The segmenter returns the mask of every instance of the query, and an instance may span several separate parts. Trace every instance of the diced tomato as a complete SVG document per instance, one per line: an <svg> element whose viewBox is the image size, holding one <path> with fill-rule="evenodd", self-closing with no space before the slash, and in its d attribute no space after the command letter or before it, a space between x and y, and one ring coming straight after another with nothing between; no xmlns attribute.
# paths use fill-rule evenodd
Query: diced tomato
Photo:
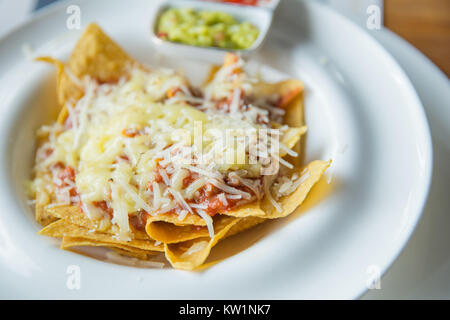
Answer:
<svg viewBox="0 0 450 320"><path fill-rule="evenodd" d="M64 120L64 125L66 129L71 129L73 126L71 117L67 117L65 121Z"/></svg>
<svg viewBox="0 0 450 320"><path fill-rule="evenodd" d="M124 135L131 138L135 137L138 133L138 130L134 128L127 128L123 130L122 133Z"/></svg>
<svg viewBox="0 0 450 320"><path fill-rule="evenodd" d="M130 215L129 216L129 221L132 226L137 230L145 231L146 222L149 215L144 211L141 211L136 214Z"/></svg>
<svg viewBox="0 0 450 320"><path fill-rule="evenodd" d="M258 5L259 0L221 0L222 2L233 3L244 5L254 6Z"/></svg>
<svg viewBox="0 0 450 320"><path fill-rule="evenodd" d="M124 155L119 156L120 158L126 161L130 161L129 160L128 156Z"/></svg>
<svg viewBox="0 0 450 320"><path fill-rule="evenodd" d="M225 35L224 32L218 32L214 37L215 43L219 43L225 39Z"/></svg>
<svg viewBox="0 0 450 320"><path fill-rule="evenodd" d="M154 178L154 182L160 183L164 180L163 179L158 169L160 168L159 164L158 164L156 172L155 170Z"/></svg>
<svg viewBox="0 0 450 320"><path fill-rule="evenodd" d="M256 119L256 123L261 124L268 124L268 119L267 119L263 117L259 114L258 114Z"/></svg>
<svg viewBox="0 0 450 320"><path fill-rule="evenodd" d="M63 181L66 179L71 180L69 181L75 182L75 170L70 166L66 166L65 169L60 172L59 171L58 178L61 179Z"/></svg>
<svg viewBox="0 0 450 320"><path fill-rule="evenodd" d="M220 201L217 196L216 196L211 199L210 199L208 204L207 213L212 216L219 212L219 211L223 211L227 209L227 206Z"/></svg>
<svg viewBox="0 0 450 320"><path fill-rule="evenodd" d="M289 103L300 94L301 90L301 88L295 88L284 94L280 96L276 104L276 106L280 108L284 108L288 106Z"/></svg>
<svg viewBox="0 0 450 320"><path fill-rule="evenodd" d="M53 155L54 150L51 148L49 148L45 150L45 154L44 152L46 158L50 156L52 153Z"/></svg>
<svg viewBox="0 0 450 320"><path fill-rule="evenodd" d="M170 88L166 91L166 94L169 99L170 98L175 96L177 94L175 93L181 92L181 88L177 87L172 87Z"/></svg>
<svg viewBox="0 0 450 320"><path fill-rule="evenodd" d="M50 166L50 170L53 172L57 170L63 169L65 167L64 163L60 162L58 162Z"/></svg>
<svg viewBox="0 0 450 320"><path fill-rule="evenodd" d="M54 164L50 167L52 174L58 178L61 181L55 185L55 188L59 190L60 189L69 187L68 192L71 198L70 200L71 204L78 203L79 199L73 199L79 195L74 185L75 181L75 170L70 166L64 166L64 164L60 162Z"/></svg>
<svg viewBox="0 0 450 320"><path fill-rule="evenodd" d="M158 39L159 38L165 39L168 38L168 34L165 32L158 32L157 35Z"/></svg>
<svg viewBox="0 0 450 320"><path fill-rule="evenodd" d="M160 169L165 169L158 163L163 159L157 159L156 161L157 163L156 168L154 172L153 180L150 181L148 185L148 189L151 191L153 191L153 182L155 182L159 183L163 182L163 179L160 173ZM169 173L168 175L169 179L171 176Z"/></svg>
<svg viewBox="0 0 450 320"><path fill-rule="evenodd" d="M187 188L190 184L196 180L197 180L199 175L196 173L192 173L194 172L188 171L191 173L187 177L183 179L183 188Z"/></svg>
<svg viewBox="0 0 450 320"><path fill-rule="evenodd" d="M113 217L113 210L108 204L106 201L96 201L92 203L94 204L93 205L98 208L102 210L106 213L107 213L110 218L112 219Z"/></svg>
<svg viewBox="0 0 450 320"><path fill-rule="evenodd" d="M201 195L194 200L196 204L206 205L208 207L204 210L208 215L213 216L219 213L223 213L229 210L235 206L239 199L227 199L227 204L225 204L219 199L218 194L223 192L211 184L207 184L199 190Z"/></svg>

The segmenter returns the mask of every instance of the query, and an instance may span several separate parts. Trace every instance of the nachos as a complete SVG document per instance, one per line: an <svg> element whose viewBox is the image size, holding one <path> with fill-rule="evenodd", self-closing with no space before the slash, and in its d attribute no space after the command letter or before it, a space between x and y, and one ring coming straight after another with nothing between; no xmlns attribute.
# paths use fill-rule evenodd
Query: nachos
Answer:
<svg viewBox="0 0 450 320"><path fill-rule="evenodd" d="M76 45L67 64L47 56L38 59L57 66L57 93L61 110L54 124L41 127L37 134L38 143L32 185L36 219L44 227L39 234L63 239L60 247L64 249L80 246L105 246L121 254L147 260L157 253L163 253L174 269L193 270L204 264L211 250L218 241L270 219L282 218L292 213L304 200L311 189L330 165L330 161L314 161L304 166L299 162L300 140L306 129L303 120L302 82L296 80L268 83L246 73L244 60L234 54L227 54L223 65L212 69L207 81L201 88L193 87L184 75L168 69L151 69L137 62L104 33L97 24L90 24Z"/></svg>

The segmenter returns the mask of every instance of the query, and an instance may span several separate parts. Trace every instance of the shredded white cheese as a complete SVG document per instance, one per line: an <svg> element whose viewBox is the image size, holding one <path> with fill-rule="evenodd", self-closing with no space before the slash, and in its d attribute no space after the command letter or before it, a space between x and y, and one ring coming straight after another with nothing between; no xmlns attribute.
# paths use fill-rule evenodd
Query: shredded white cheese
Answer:
<svg viewBox="0 0 450 320"><path fill-rule="evenodd" d="M263 99L252 98L249 104L248 94L256 80L236 71L243 67L243 61L239 58L236 63L221 68L212 81L204 90L203 96L193 95L186 79L170 70L162 69L149 72L136 68L131 70L130 77L122 78L117 84L100 84L91 79L72 79L76 84L84 89L84 96L75 104L68 103L66 107L69 115L65 124L41 127L39 134L49 139L38 149L36 169L42 171L60 163L73 168L76 173L75 183L69 179L62 179L52 172L50 186L36 180L36 186L56 195L57 204L81 203L83 211L90 217L102 215L102 211L93 203L104 202L113 210L112 223L118 227L118 238L125 240L130 239L129 215L142 210L153 215L165 213L177 209L179 220L184 220L188 214L197 214L205 220L210 236L214 237L213 219L204 211L209 207L207 203L195 203L195 198L200 196L202 192L211 192L213 187L220 190L217 197L224 206L229 206L231 200L239 200L243 203L267 196L272 204L280 211L281 207L272 196L270 188L274 178L261 177L260 170L270 159L275 158L285 167L292 168L291 164L278 155L281 149L285 155L297 156L296 152L281 144L278 150L272 150L272 140L254 135L260 128L268 129L273 116L279 117L284 115L284 110L278 108ZM274 190L276 199L301 183L301 178L288 185L279 183ZM71 195L71 190L76 190L78 195ZM222 101L227 101L222 109Z"/></svg>

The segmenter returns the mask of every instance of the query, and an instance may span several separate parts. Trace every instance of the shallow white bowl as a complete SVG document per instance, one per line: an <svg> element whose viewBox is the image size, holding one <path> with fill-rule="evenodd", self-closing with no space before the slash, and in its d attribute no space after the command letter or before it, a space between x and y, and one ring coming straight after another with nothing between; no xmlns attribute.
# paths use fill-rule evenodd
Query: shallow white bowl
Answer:
<svg viewBox="0 0 450 320"><path fill-rule="evenodd" d="M159 55L149 40L148 22L156 7L146 0L127 1L90 0L60 3L38 14L31 21L0 41L0 133L3 138L0 143L0 296L12 298L226 298L355 298L362 294L373 276L383 273L403 248L420 217L430 183L432 151L429 130L421 104L407 77L392 57L377 43L351 23L322 6L309 1L303 2L285 1L281 3L266 43L252 59L305 81L306 121L309 127L306 150L306 160L333 158L333 165L327 173L330 185L324 181L311 192L309 199L301 209L286 219L261 225L243 234L230 238L214 250L211 260L229 257L203 272L185 272L169 269L157 270L127 267L113 264L59 249L57 241L36 235L39 228L27 203L22 182L29 176L34 154L34 132L50 115L55 102L54 73L51 67L24 59L20 53L24 42L35 48L36 52L66 59L81 31L65 30L66 6L75 2L81 7L83 25L95 20L129 52L139 60L150 64L182 68L197 84L205 74L209 66L203 62ZM72 265L79 266L81 271L81 290L69 290L66 285L68 279L67 268Z"/></svg>

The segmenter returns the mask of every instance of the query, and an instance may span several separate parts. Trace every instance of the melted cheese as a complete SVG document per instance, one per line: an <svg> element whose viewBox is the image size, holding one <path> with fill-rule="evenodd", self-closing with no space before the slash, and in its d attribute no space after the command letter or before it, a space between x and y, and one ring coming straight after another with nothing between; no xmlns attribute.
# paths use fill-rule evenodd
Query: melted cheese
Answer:
<svg viewBox="0 0 450 320"><path fill-rule="evenodd" d="M220 198L223 203L235 196L249 200L254 198L248 193L224 183L224 177L231 172L238 171L247 177L259 177L262 162L250 163L249 159L250 149L256 142L245 138L262 127L256 123L258 116L267 116L267 110L249 106L245 112L239 112L241 91L250 85L245 78L235 82L219 81L221 77L227 78L224 70L206 92L205 97L223 97L232 91L231 112L225 113L213 108L202 109L194 107L185 102L203 100L189 95L186 79L168 70L146 72L135 68L128 80L123 79L117 84L98 84L94 81L85 82L85 96L74 106L69 107L69 119L71 126L63 130L55 125L49 129L50 140L44 146L54 151L37 163L37 167L42 168L59 162L76 170L76 189L81 199L83 209L90 216L99 209L92 205L105 200L113 210L112 223L119 227L119 239L130 239L129 214L142 210L152 214L168 212L177 205L181 208L179 215L181 221L188 213L200 215L206 222L211 236L215 235L212 220L199 206L191 208L185 199L192 199L200 188L209 183L224 191ZM262 191L259 184L243 178L237 180L253 191L259 199ZM194 172L200 177L184 189L184 179ZM166 93L175 88L181 89L176 96L168 98ZM163 181L156 181L157 170Z"/></svg>

